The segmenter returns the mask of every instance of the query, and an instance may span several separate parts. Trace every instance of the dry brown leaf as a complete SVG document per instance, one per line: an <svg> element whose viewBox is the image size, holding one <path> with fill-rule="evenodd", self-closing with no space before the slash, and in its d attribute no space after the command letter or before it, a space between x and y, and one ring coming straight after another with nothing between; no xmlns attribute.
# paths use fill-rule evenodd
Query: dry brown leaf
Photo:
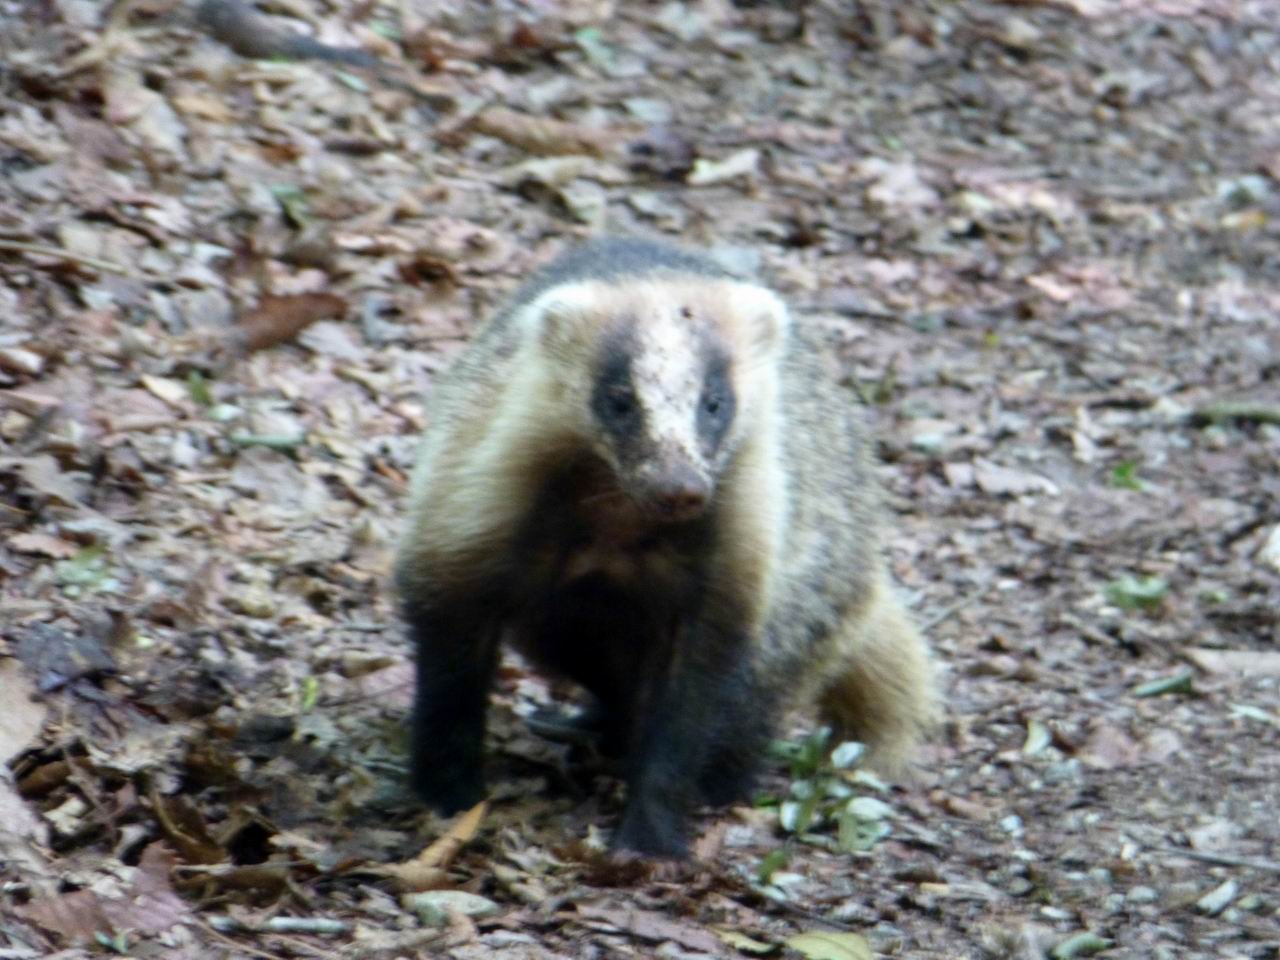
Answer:
<svg viewBox="0 0 1280 960"><path fill-rule="evenodd" d="M445 871L465 845L474 838L488 810L488 801L481 801L454 821L445 833L426 848L414 859L397 864L384 865L373 870L373 872L392 877L404 891L420 891L436 889L450 885Z"/></svg>
<svg viewBox="0 0 1280 960"><path fill-rule="evenodd" d="M598 904L579 904L577 908L579 916L589 920L602 921L610 926L642 939L654 942L674 941L685 947L715 956L725 956L725 949L719 938L707 930L670 919L659 912L618 907L608 907Z"/></svg>
<svg viewBox="0 0 1280 960"><path fill-rule="evenodd" d="M72 943L92 943L97 934L127 931L144 934L155 934L165 931L185 919L192 911L172 890L167 879L173 857L157 842L144 849L139 867L132 871L132 883L127 886L117 884L114 877L87 889L42 898L13 910L15 914Z"/></svg>
<svg viewBox="0 0 1280 960"><path fill-rule="evenodd" d="M472 129L497 138L532 153L542 155L564 155L583 154L600 157L609 152L610 144L621 139L617 134L552 119L533 117L504 108L490 107L473 118L470 125Z"/></svg>
<svg viewBox="0 0 1280 960"><path fill-rule="evenodd" d="M101 898L94 890L84 889L49 897L45 897L24 905L13 908L13 913L70 943L91 943L97 931L110 931L110 922L102 909Z"/></svg>
<svg viewBox="0 0 1280 960"><path fill-rule="evenodd" d="M143 374L139 379L147 391L173 409L184 411L191 407L192 402L188 388L179 381L147 374Z"/></svg>
<svg viewBox="0 0 1280 960"><path fill-rule="evenodd" d="M268 295L262 298L258 305L240 317L238 331L245 349L252 351L261 350L287 342L312 323L320 320L343 316L347 310L347 303L342 297L325 293L303 293L283 296Z"/></svg>
<svg viewBox="0 0 1280 960"><path fill-rule="evenodd" d="M1171 731L1156 731L1139 742L1120 729L1105 723L1097 723L1076 755L1082 762L1097 769L1107 770L1163 763L1180 752L1183 746L1177 735Z"/></svg>
<svg viewBox="0 0 1280 960"><path fill-rule="evenodd" d="M13 409L30 416L40 416L60 406L63 399L51 393L24 387L19 389L9 390L0 390L0 409Z"/></svg>
<svg viewBox="0 0 1280 960"><path fill-rule="evenodd" d="M78 506L80 501L80 489L77 483L62 470L57 460L52 456L45 454L27 457L0 457L0 471L15 469L21 475L24 482L38 494L60 502L67 506Z"/></svg>
<svg viewBox="0 0 1280 960"><path fill-rule="evenodd" d="M8 540L8 546L17 552L33 554L56 559L67 559L77 554L81 548L76 544L46 533L35 531L15 535Z"/></svg>
<svg viewBox="0 0 1280 960"><path fill-rule="evenodd" d="M191 907L172 890L169 877L176 858L161 842L153 842L144 849L130 887L121 898L103 899L100 906L115 930L130 930L143 935L154 935L167 930L191 916Z"/></svg>
<svg viewBox="0 0 1280 960"><path fill-rule="evenodd" d="M46 704L31 699L37 690L20 663L13 659L0 660L0 704L3 704L3 721L0 725L0 764L4 763L28 747L42 729L48 712Z"/></svg>
<svg viewBox="0 0 1280 960"><path fill-rule="evenodd" d="M20 857L12 855L9 845L20 846L15 840L29 840L40 846L46 846L48 842L48 827L27 803L14 786L4 776L0 776L0 825L0 861L33 860L33 852L29 851Z"/></svg>
<svg viewBox="0 0 1280 960"><path fill-rule="evenodd" d="M975 459L973 466L974 481L981 490L992 495L1012 495L1016 496L1032 493L1044 493L1054 496L1058 495L1060 491L1057 485L1047 478L1028 471L1001 466L985 459Z"/></svg>
<svg viewBox="0 0 1280 960"><path fill-rule="evenodd" d="M220 122L230 122L236 114L227 106L225 100L200 94L192 93L171 97L171 103L182 113L188 116Z"/></svg>
<svg viewBox="0 0 1280 960"><path fill-rule="evenodd" d="M1263 675L1272 676L1280 675L1280 651L1240 650L1219 650L1203 648L1187 648L1183 655L1196 666L1208 673L1217 674L1235 673L1253 676Z"/></svg>
<svg viewBox="0 0 1280 960"><path fill-rule="evenodd" d="M181 795L166 798L153 787L150 796L151 805L164 835L177 849L188 864L218 864L230 859L227 851L212 838L200 812L188 797Z"/></svg>
<svg viewBox="0 0 1280 960"><path fill-rule="evenodd" d="M1060 303L1068 303L1081 293L1078 289L1049 274L1027 276L1025 282L1055 302Z"/></svg>

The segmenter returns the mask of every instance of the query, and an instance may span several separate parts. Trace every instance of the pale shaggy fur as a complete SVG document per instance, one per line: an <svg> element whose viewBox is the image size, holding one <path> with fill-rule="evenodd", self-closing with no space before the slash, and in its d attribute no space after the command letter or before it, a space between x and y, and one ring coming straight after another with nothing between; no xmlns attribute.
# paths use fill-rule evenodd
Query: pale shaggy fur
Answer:
<svg viewBox="0 0 1280 960"><path fill-rule="evenodd" d="M443 595L483 579L509 558L517 531L557 463L589 450L613 471L620 468L591 416L589 399L599 338L621 318L641 318L638 375L649 384L640 394L654 431L689 458L699 459L691 412L698 400L688 318L710 325L733 358L732 377L739 405L723 462L698 462L713 481L718 524L708 565L707 602L735 610L751 632L756 670L783 703L816 706L841 734L867 742L876 765L897 773L937 714L932 668L926 646L890 582L879 544L880 505L852 398L825 366L822 347L772 292L756 284L679 269L602 278L575 278L538 289L490 321L451 370L436 383L428 411L430 422L412 484L409 522L397 568L402 590L410 598ZM606 542L576 555L561 576L577 577L592 569L627 578L641 563L660 565L662 553L643 560ZM662 575L679 576L678 562Z"/></svg>

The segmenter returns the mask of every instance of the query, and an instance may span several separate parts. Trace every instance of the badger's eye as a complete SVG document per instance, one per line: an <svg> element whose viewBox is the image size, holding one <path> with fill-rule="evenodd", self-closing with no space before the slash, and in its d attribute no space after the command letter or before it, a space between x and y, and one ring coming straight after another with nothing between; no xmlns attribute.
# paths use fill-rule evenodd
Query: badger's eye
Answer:
<svg viewBox="0 0 1280 960"><path fill-rule="evenodd" d="M722 407L722 400L720 395L712 394L705 397L703 401L703 406L706 413L713 416L719 413Z"/></svg>
<svg viewBox="0 0 1280 960"><path fill-rule="evenodd" d="M611 392L607 398L607 403L610 413L617 417L625 417L631 415L636 407L636 398L632 392L619 390Z"/></svg>

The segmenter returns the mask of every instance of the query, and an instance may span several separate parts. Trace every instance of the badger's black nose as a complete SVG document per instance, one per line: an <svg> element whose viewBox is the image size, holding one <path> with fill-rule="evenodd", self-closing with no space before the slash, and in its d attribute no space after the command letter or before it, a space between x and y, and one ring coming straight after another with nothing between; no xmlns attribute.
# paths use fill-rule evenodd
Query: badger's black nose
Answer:
<svg viewBox="0 0 1280 960"><path fill-rule="evenodd" d="M688 466L667 471L655 478L650 491L650 499L662 519L673 521L689 520L698 516L705 508L710 497L710 484L696 471Z"/></svg>

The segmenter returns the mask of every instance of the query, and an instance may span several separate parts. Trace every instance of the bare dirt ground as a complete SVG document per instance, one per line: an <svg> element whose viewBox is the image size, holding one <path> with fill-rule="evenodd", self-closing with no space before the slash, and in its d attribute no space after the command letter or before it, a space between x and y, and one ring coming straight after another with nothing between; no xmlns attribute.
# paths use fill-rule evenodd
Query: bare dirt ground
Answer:
<svg viewBox="0 0 1280 960"><path fill-rule="evenodd" d="M274 28L203 17L174 0L0 2L0 762L0 957L396 957L764 956L1280 958L1280 20L1272 0L813 0L807 3L424 2L283 0L263 5ZM451 825L418 811L400 790L410 672L386 574L425 389L487 309L570 239L601 229L671 234L770 280L808 322L825 324L878 440L893 509L892 561L944 665L949 718L910 784L855 789L881 801L877 844L840 853L831 828L789 838L772 808L702 815L699 861L682 870L614 867L598 853L619 811L617 784L521 719L551 697L546 683L514 663L504 670L491 723L493 801L479 819ZM777 796L791 788L782 767L763 786Z"/></svg>

